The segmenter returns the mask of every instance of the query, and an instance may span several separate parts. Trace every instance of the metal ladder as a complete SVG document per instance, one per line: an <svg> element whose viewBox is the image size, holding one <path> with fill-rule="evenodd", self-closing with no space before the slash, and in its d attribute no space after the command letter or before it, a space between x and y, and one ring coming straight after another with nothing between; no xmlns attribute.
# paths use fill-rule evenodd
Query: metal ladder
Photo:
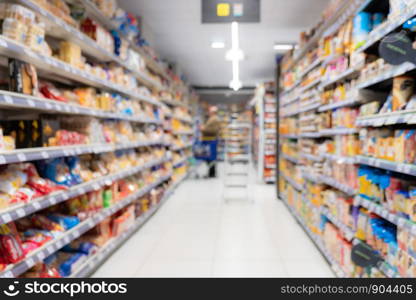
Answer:
<svg viewBox="0 0 416 300"><path fill-rule="evenodd" d="M243 132L239 138L233 138L227 137L225 145L225 156L223 188L223 197L224 201L245 199L250 200L250 183L251 149L250 145L251 143L251 127L249 123L241 122L233 122L228 126L228 130L232 132ZM236 155L232 154L240 153Z"/></svg>

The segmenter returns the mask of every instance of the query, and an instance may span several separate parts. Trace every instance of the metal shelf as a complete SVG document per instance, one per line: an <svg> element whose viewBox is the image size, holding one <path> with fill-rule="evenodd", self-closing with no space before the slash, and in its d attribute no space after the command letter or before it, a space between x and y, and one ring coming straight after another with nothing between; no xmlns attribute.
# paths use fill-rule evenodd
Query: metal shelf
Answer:
<svg viewBox="0 0 416 300"><path fill-rule="evenodd" d="M360 102L356 100L344 100L346 101L342 101L325 105L321 106L318 110L320 112L322 112L335 109L344 107L348 107L360 104Z"/></svg>
<svg viewBox="0 0 416 300"><path fill-rule="evenodd" d="M319 156L306 153L300 153L300 157L307 159L311 161L318 162L322 162L323 158Z"/></svg>
<svg viewBox="0 0 416 300"><path fill-rule="evenodd" d="M322 64L323 60L319 58L317 59L311 64L301 73L300 78L302 78L310 72L317 67Z"/></svg>
<svg viewBox="0 0 416 300"><path fill-rule="evenodd" d="M318 101L318 102L310 104L311 105L307 105L304 107L299 109L298 112L298 113L302 113L310 111L315 110L322 104Z"/></svg>
<svg viewBox="0 0 416 300"><path fill-rule="evenodd" d="M383 169L413 176L416 176L416 165L402 163L398 163L386 160L381 159L362 156L356 156L356 159L357 163L374 167Z"/></svg>
<svg viewBox="0 0 416 300"><path fill-rule="evenodd" d="M180 167L180 166L188 161L189 157L186 157L182 159L177 162L174 162L173 164L173 168L175 168Z"/></svg>
<svg viewBox="0 0 416 300"><path fill-rule="evenodd" d="M392 67L388 70L370 79L358 84L356 88L359 89L365 89L382 82L393 78L404 74L408 72L416 69L416 65L413 64L409 62L406 62L402 64L401 65Z"/></svg>
<svg viewBox="0 0 416 300"><path fill-rule="evenodd" d="M285 173L280 172L280 175L291 185L297 190L299 191L303 191L303 186L297 183L292 179L284 174Z"/></svg>
<svg viewBox="0 0 416 300"><path fill-rule="evenodd" d="M340 74L339 74L333 78L329 78L329 79L323 81L319 87L322 90L328 87L337 83L351 78L351 77L358 76L360 72L359 71L352 68L350 68Z"/></svg>
<svg viewBox="0 0 416 300"><path fill-rule="evenodd" d="M186 104L176 100L168 99L162 99L160 100L166 104L173 106L178 106L188 108L190 107Z"/></svg>
<svg viewBox="0 0 416 300"><path fill-rule="evenodd" d="M137 91L132 90L128 90L128 88L103 79L78 68L52 57L46 56L42 54L35 52L29 48L5 37L0 35L0 54L4 55L4 56L16 58L32 64L46 73L51 74L75 81L82 84L106 90L114 91L130 98L142 101L155 105L161 105L159 102L150 97L138 94Z"/></svg>
<svg viewBox="0 0 416 300"><path fill-rule="evenodd" d="M10 222L24 217L38 211L75 197L79 196L91 191L97 190L118 180L132 175L164 163L169 159L164 158L162 159L147 163L143 165L127 169L117 173L108 175L94 180L70 187L66 190L58 191L31 201L30 203L13 206L3 211L0 211L0 224L6 224Z"/></svg>
<svg viewBox="0 0 416 300"><path fill-rule="evenodd" d="M190 124L194 124L194 121L191 119L181 117L177 116L172 116L172 118L176 119L182 122Z"/></svg>
<svg viewBox="0 0 416 300"><path fill-rule="evenodd" d="M319 84L321 82L321 78L317 78L317 79L305 86L300 88L299 92L302 94L309 89L310 89L315 86Z"/></svg>
<svg viewBox="0 0 416 300"><path fill-rule="evenodd" d="M176 135L192 135L195 133L192 131L173 131L173 134Z"/></svg>
<svg viewBox="0 0 416 300"><path fill-rule="evenodd" d="M45 147L20 149L4 152L0 152L0 165L23 162L30 161L42 160L51 158L72 156L90 153L102 153L135 148L142 147L160 145L162 141L145 141L141 142L137 142L124 144L103 144L81 145L54 147Z"/></svg>
<svg viewBox="0 0 416 300"><path fill-rule="evenodd" d="M320 207L320 212L325 216L338 228L342 231L344 236L347 241L351 241L354 239L355 235L355 233L353 229L346 225L342 222L336 217L332 214L330 212L327 207Z"/></svg>
<svg viewBox="0 0 416 300"><path fill-rule="evenodd" d="M20 109L21 108L51 113L68 114L91 116L99 118L115 119L141 123L147 123L160 124L162 121L148 118L138 117L125 115L121 113L109 112L103 110L86 107L74 104L67 103L51 100L45 98L37 97L16 93L4 91L0 91L0 108Z"/></svg>
<svg viewBox="0 0 416 300"><path fill-rule="evenodd" d="M358 118L356 122L356 126L367 127L378 127L390 125L401 124L416 124L416 110L410 110L408 111L401 111L374 115L363 117Z"/></svg>
<svg viewBox="0 0 416 300"><path fill-rule="evenodd" d="M279 136L283 138L294 139L298 139L299 137L299 135L293 134L282 134Z"/></svg>
<svg viewBox="0 0 416 300"><path fill-rule="evenodd" d="M179 151L184 149L189 148L193 146L193 143L189 143L189 144L183 146L177 147L172 148L171 151Z"/></svg>
<svg viewBox="0 0 416 300"><path fill-rule="evenodd" d="M42 261L46 257L57 251L82 235L86 232L94 227L108 217L112 215L128 205L133 201L148 193L154 188L170 178L172 174L171 174L158 180L154 183L147 186L120 201L108 208L104 209L100 212L82 222L78 225L59 236L59 237L52 240L41 247L33 251L26 255L25 259L18 263L9 265L6 269L0 273L0 278L8 278L17 277L32 267L37 263Z"/></svg>
<svg viewBox="0 0 416 300"><path fill-rule="evenodd" d="M327 153L320 154L320 155L323 159L327 159L342 164L356 164L357 162L355 158L356 157L351 157L336 155Z"/></svg>
<svg viewBox="0 0 416 300"><path fill-rule="evenodd" d="M341 135L345 135L357 133L359 131L355 128L334 128L332 129L328 129L322 130L318 133L322 136L328 136Z"/></svg>
<svg viewBox="0 0 416 300"><path fill-rule="evenodd" d="M331 177L328 177L324 175L320 175L320 178L321 182L325 184L335 188L341 191L350 196L355 196L357 193L358 192L354 189L348 186L338 182Z"/></svg>

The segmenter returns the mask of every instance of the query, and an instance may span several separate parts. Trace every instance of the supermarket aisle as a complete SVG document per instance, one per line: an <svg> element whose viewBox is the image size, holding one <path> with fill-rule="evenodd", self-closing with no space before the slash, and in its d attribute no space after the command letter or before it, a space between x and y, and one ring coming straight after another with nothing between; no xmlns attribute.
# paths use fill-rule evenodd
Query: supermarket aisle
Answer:
<svg viewBox="0 0 416 300"><path fill-rule="evenodd" d="M95 273L94 277L248 277L332 277L333 274L320 254L280 201L274 199L274 186L254 185L252 191L255 196L254 204L244 200L224 203L221 198L222 183L220 179L214 180L188 180L180 186L173 196L145 226L140 230L122 247Z"/></svg>

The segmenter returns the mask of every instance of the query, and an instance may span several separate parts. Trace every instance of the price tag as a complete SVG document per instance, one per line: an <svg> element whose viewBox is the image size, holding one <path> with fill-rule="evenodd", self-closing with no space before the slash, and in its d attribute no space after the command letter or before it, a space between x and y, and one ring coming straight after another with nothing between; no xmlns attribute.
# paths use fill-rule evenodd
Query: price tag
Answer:
<svg viewBox="0 0 416 300"><path fill-rule="evenodd" d="M96 183L97 184L93 184L93 186L92 186L95 191L99 190L100 189L100 185Z"/></svg>
<svg viewBox="0 0 416 300"><path fill-rule="evenodd" d="M49 103L47 102L46 101L45 106L48 110L51 110L53 106Z"/></svg>
<svg viewBox="0 0 416 300"><path fill-rule="evenodd" d="M41 205L40 205L39 201L35 201L31 203L33 205L31 206L35 208L35 210L40 210L41 209Z"/></svg>
<svg viewBox="0 0 416 300"><path fill-rule="evenodd" d="M392 223L397 223L395 222L396 220L394 215L389 213L388 218L387 219Z"/></svg>
<svg viewBox="0 0 416 300"><path fill-rule="evenodd" d="M10 271L9 271L5 272L5 273L1 275L1 277L6 278L11 278L15 277L13 273Z"/></svg>
<svg viewBox="0 0 416 300"><path fill-rule="evenodd" d="M2 215L2 219L4 223L9 223L12 219L10 214L8 213Z"/></svg>
<svg viewBox="0 0 416 300"><path fill-rule="evenodd" d="M79 111L78 107L73 107L73 111L77 114L79 114L80 111Z"/></svg>
<svg viewBox="0 0 416 300"><path fill-rule="evenodd" d="M0 164L6 164L7 162L4 156L2 155L0 155Z"/></svg>
<svg viewBox="0 0 416 300"><path fill-rule="evenodd" d="M18 152L17 157L20 162L22 162L27 160L26 155L23 153L19 153Z"/></svg>
<svg viewBox="0 0 416 300"><path fill-rule="evenodd" d="M56 244L57 248L59 249L63 247L63 245L64 245L62 240L59 240Z"/></svg>
<svg viewBox="0 0 416 300"><path fill-rule="evenodd" d="M48 152L44 151L43 152L42 150L41 155L44 159L48 159L49 157L49 156Z"/></svg>
<svg viewBox="0 0 416 300"><path fill-rule="evenodd" d="M392 116L388 117L385 124L388 125L396 124L400 116L396 115L394 116Z"/></svg>
<svg viewBox="0 0 416 300"><path fill-rule="evenodd" d="M36 105L34 101L30 99L27 99L27 102L30 107L35 107Z"/></svg>
<svg viewBox="0 0 416 300"><path fill-rule="evenodd" d="M0 38L0 46L6 48L8 48L8 46L7 42Z"/></svg>
<svg viewBox="0 0 416 300"><path fill-rule="evenodd" d="M95 221L94 223L93 219L91 219L88 221L88 225L91 229L94 225L95 227Z"/></svg>
<svg viewBox="0 0 416 300"><path fill-rule="evenodd" d="M23 208L20 208L16 210L16 213L20 219L21 218L23 217L27 214L26 213Z"/></svg>
<svg viewBox="0 0 416 300"><path fill-rule="evenodd" d="M411 229L411 233L414 235L416 235L416 224L413 224Z"/></svg>
<svg viewBox="0 0 416 300"><path fill-rule="evenodd" d="M387 210L383 210L381 214L381 215L383 218L387 218L389 214Z"/></svg>
<svg viewBox="0 0 416 300"><path fill-rule="evenodd" d="M57 199L53 196L49 198L49 201L51 205L55 205L57 203Z"/></svg>
<svg viewBox="0 0 416 300"><path fill-rule="evenodd" d="M35 263L32 257L30 257L25 260L26 264L29 268L33 266Z"/></svg>
<svg viewBox="0 0 416 300"><path fill-rule="evenodd" d="M38 253L37 257L39 261L42 261L46 256L45 252L43 251L42 251Z"/></svg>
<svg viewBox="0 0 416 300"><path fill-rule="evenodd" d="M3 97L5 102L9 104L14 104L14 101L12 97L8 95L4 95Z"/></svg>
<svg viewBox="0 0 416 300"><path fill-rule="evenodd" d="M66 72L70 72L70 68L69 67L67 64L63 64L63 67Z"/></svg>
<svg viewBox="0 0 416 300"><path fill-rule="evenodd" d="M80 195L85 194L85 189L81 187L81 188L78 189L78 191Z"/></svg>
<svg viewBox="0 0 416 300"><path fill-rule="evenodd" d="M50 254L54 253L55 250L53 246L51 245L52 246L48 246L46 250L48 254Z"/></svg>
<svg viewBox="0 0 416 300"><path fill-rule="evenodd" d="M29 50L25 48L24 47L23 51L26 55L32 58L37 58L37 56L34 52Z"/></svg>
<svg viewBox="0 0 416 300"><path fill-rule="evenodd" d="M71 240L69 236L66 236L64 239L64 243L66 244L70 243Z"/></svg>
<svg viewBox="0 0 416 300"><path fill-rule="evenodd" d="M399 218L397 224L397 226L401 228L404 227L405 223L405 220L403 218Z"/></svg>
<svg viewBox="0 0 416 300"><path fill-rule="evenodd" d="M66 193L65 192L62 196L62 199L65 200L69 199L69 195Z"/></svg>

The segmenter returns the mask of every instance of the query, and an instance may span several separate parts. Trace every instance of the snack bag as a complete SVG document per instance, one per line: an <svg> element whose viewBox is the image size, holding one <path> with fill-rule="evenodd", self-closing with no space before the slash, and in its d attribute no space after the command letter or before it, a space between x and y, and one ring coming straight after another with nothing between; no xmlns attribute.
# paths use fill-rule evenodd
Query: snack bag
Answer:
<svg viewBox="0 0 416 300"><path fill-rule="evenodd" d="M23 259L25 255L20 238L15 227L14 223L10 223L8 224L4 224L0 225L0 256L5 264L10 264L15 263Z"/></svg>

